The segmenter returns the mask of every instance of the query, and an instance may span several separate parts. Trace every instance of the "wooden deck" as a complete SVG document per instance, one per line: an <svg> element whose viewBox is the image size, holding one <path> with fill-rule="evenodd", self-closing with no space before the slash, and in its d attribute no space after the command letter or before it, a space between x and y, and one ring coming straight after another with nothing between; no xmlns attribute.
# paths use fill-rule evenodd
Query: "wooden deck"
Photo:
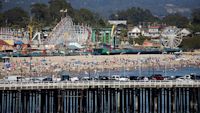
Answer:
<svg viewBox="0 0 200 113"><path fill-rule="evenodd" d="M0 82L0 90L31 90L50 89L79 89L98 88L183 88L181 87L188 88L200 88L200 81L174 81L168 80L170 81L130 81L126 82L114 81L86 81L68 82L42 82L38 83L28 82L15 82L11 83L7 82Z"/></svg>

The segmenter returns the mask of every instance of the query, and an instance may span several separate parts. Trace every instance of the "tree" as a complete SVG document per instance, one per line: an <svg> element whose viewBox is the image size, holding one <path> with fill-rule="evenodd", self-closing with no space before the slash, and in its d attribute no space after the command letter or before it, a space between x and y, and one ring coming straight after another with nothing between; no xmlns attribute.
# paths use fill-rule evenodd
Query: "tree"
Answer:
<svg viewBox="0 0 200 113"><path fill-rule="evenodd" d="M7 11L2 14L0 12L0 24L1 26L6 25L11 27L15 26L16 27L24 27L28 24L34 24L34 27L41 28L45 26L55 26L60 20L63 15L64 17L64 11L62 14L61 10L66 10L67 8L67 15L71 16L73 20L73 22L78 23L82 23L90 25L94 27L102 27L106 26L105 20L101 18L98 14L94 13L87 9L83 9L85 8L79 10L73 9L70 3L66 2L66 0L50 0L48 5L40 3L36 3L32 5L31 6L31 20L29 17L28 13L23 10L20 8L14 8Z"/></svg>
<svg viewBox="0 0 200 113"><path fill-rule="evenodd" d="M97 22L96 21L94 17L94 15L90 10L83 8L79 10L76 12L75 20L76 19L78 23L82 23L86 24L93 25Z"/></svg>
<svg viewBox="0 0 200 113"><path fill-rule="evenodd" d="M195 8L192 12L192 23L195 24L200 24L200 8L196 9Z"/></svg>
<svg viewBox="0 0 200 113"><path fill-rule="evenodd" d="M2 5L2 1L0 1L0 28L3 24L3 15L1 13Z"/></svg>
<svg viewBox="0 0 200 113"><path fill-rule="evenodd" d="M127 34L128 30L124 28L121 30L120 36L121 38L120 37L121 41L125 41L124 42L128 40L127 38Z"/></svg>
<svg viewBox="0 0 200 113"><path fill-rule="evenodd" d="M149 38L143 36L139 36L139 37L134 39L134 42L140 45L142 45L143 44L145 40L149 40Z"/></svg>
<svg viewBox="0 0 200 113"><path fill-rule="evenodd" d="M111 14L110 17L110 19L115 20L127 20L129 24L138 25L140 21L141 22L148 22L159 21L157 20L159 19L152 15L152 14L149 10L140 8L139 8L134 7L130 8L124 11L119 11L115 14Z"/></svg>
<svg viewBox="0 0 200 113"><path fill-rule="evenodd" d="M166 16L162 19L162 22L167 24L168 25L172 26L176 26L180 28L183 28L188 27L189 21L187 18L177 13L175 14L170 14Z"/></svg>
<svg viewBox="0 0 200 113"><path fill-rule="evenodd" d="M3 14L0 13L0 27L4 26L3 25Z"/></svg>
<svg viewBox="0 0 200 113"><path fill-rule="evenodd" d="M99 19L98 20L98 25L101 27L105 27L106 25L105 21L101 18Z"/></svg>
<svg viewBox="0 0 200 113"><path fill-rule="evenodd" d="M5 20L3 23L8 26L10 27L25 28L27 25L29 20L29 16L27 12L22 9L18 7L16 7L14 8L6 11L2 14L4 15L3 20Z"/></svg>
<svg viewBox="0 0 200 113"><path fill-rule="evenodd" d="M200 49L200 43L199 45L200 41L200 37L198 36L194 37L192 37L184 38L180 46L184 51L193 51L195 49Z"/></svg>
<svg viewBox="0 0 200 113"><path fill-rule="evenodd" d="M64 0L50 0L49 3L49 8L50 14L53 20L60 20L60 19L62 15L60 11L63 10L67 9L67 14L71 16L72 18L73 16L74 11L70 3L68 3Z"/></svg>
<svg viewBox="0 0 200 113"><path fill-rule="evenodd" d="M45 4L35 3L37 4L33 4L31 7L31 13L33 16L33 20L41 24L48 25L50 24L51 20L49 10L47 5Z"/></svg>
<svg viewBox="0 0 200 113"><path fill-rule="evenodd" d="M192 21L191 19L192 23L191 21L192 24L190 25L190 29L195 32L199 32L200 30L200 8L196 9L195 8L192 12Z"/></svg>
<svg viewBox="0 0 200 113"><path fill-rule="evenodd" d="M109 19L113 20L117 20L118 19L118 15L116 14L111 14L109 17Z"/></svg>
<svg viewBox="0 0 200 113"><path fill-rule="evenodd" d="M3 6L2 1L0 1L0 11L1 13L2 6L2 4Z"/></svg>

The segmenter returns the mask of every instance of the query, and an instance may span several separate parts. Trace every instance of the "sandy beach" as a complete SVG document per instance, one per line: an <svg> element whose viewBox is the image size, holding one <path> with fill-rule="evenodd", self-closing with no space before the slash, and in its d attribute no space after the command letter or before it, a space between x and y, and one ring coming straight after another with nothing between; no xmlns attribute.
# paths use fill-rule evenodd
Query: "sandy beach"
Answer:
<svg viewBox="0 0 200 113"><path fill-rule="evenodd" d="M139 69L142 65L142 68L151 67L149 66L156 68L169 68L174 69L189 66L200 66L200 56L198 55L182 55L179 57L174 56L176 55L161 54L159 55L121 55L99 56L95 56L91 55L85 56L66 56L44 57L25 57L15 58L17 57L10 58L11 60L10 66L9 68L5 68L5 64L1 63L1 74L0 72L1 77L9 75L14 75L33 76L54 75L58 74L61 70L65 70L69 71L73 73L88 72L88 70L93 71L99 71L99 70L103 71L107 69L116 70L121 68L125 68L126 70L130 70Z"/></svg>

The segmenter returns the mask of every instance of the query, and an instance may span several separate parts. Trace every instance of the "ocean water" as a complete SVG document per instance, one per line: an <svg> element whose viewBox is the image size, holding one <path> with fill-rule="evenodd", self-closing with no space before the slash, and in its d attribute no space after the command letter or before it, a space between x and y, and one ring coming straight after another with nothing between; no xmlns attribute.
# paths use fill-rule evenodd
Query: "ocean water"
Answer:
<svg viewBox="0 0 200 113"><path fill-rule="evenodd" d="M151 76L153 74L162 74L164 76L182 76L187 75L192 73L196 73L196 74L200 75L200 67L182 67L184 68L170 69L161 69L157 70L152 68L147 69L143 69L139 70L140 69L134 70L127 70L123 69L117 70L110 70L110 71L108 70L94 73L92 70L90 73L90 75L91 77L103 75L106 76L114 75L131 76ZM82 73L80 74L76 74L79 76L89 76L89 74Z"/></svg>

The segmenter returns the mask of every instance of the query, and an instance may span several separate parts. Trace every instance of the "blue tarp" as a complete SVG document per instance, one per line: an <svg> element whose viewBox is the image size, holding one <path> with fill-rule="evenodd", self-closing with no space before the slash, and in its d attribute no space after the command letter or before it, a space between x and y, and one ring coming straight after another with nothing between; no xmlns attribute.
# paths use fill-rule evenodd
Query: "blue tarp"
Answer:
<svg viewBox="0 0 200 113"><path fill-rule="evenodd" d="M14 44L18 45L22 45L24 43L22 41L18 40L19 41L15 41Z"/></svg>

